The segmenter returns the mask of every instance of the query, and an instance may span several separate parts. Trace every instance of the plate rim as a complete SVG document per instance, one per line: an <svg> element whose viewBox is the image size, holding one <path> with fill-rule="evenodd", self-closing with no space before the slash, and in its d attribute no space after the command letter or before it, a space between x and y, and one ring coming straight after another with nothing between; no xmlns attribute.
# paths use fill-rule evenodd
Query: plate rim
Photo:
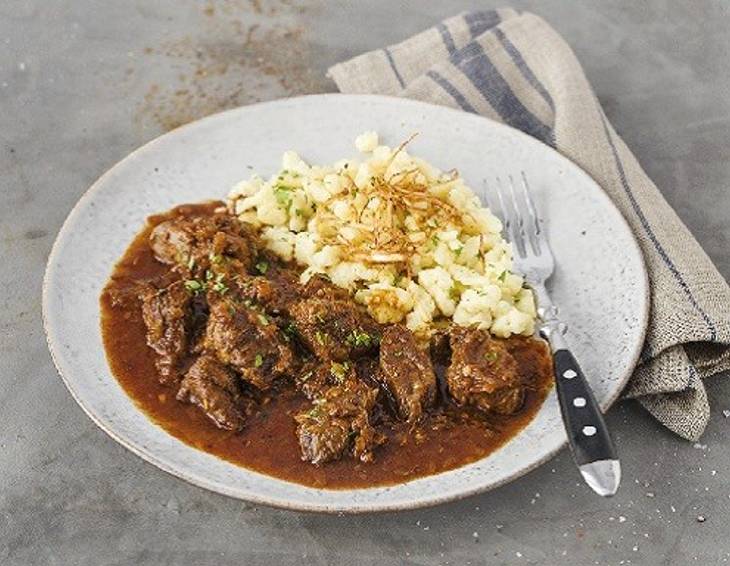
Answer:
<svg viewBox="0 0 730 566"><path fill-rule="evenodd" d="M607 204L615 209L626 232L630 234L635 254L639 259L643 291L641 312L637 312L641 338L630 352L626 371L617 381L619 386L600 404L603 414L615 403L625 388L640 358L648 328L651 300L649 277L644 256L635 234L625 217L598 182L580 166L552 147L518 129L484 116L468 113L441 105L395 96L363 94L319 93L276 99L237 107L209 115L159 135L130 152L106 170L82 193L69 212L59 230L48 255L42 283L42 322L48 348L57 373L74 400L94 424L122 446L146 462L177 478L204 489L240 500L281 509L322 513L359 514L397 511L429 507L487 492L518 479L544 464L566 447L567 439L528 465L488 485L465 489L457 493L443 496L430 496L404 503L391 504L380 502L360 504L354 507L335 506L326 504L309 504L299 501L291 503L253 493L242 495L215 481L203 479L167 464L150 451L146 451L115 432L81 400L71 381L62 371L48 319L50 284L54 271L54 264L61 243L71 231L71 226L83 207L116 171L162 140L186 130L248 109L289 104L299 101L349 98L353 100L410 105L468 117L477 121L486 121L493 127L510 131L511 135L542 145L570 167L578 170L598 186L606 197ZM325 487L316 489L342 492L363 490L367 488L329 490ZM244 467L247 472L265 477L272 477ZM152 426L159 426L152 420L146 417ZM113 377L107 361L108 374ZM294 484L306 488L310 486Z"/></svg>

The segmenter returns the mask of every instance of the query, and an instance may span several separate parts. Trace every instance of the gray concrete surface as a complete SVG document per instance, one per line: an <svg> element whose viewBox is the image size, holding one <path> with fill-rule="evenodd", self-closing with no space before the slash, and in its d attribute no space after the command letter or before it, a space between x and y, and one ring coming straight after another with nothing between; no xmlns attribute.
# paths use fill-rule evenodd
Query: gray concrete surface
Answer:
<svg viewBox="0 0 730 566"><path fill-rule="evenodd" d="M730 408L730 381L718 377L710 385L714 415L701 444L693 446L664 431L634 403L619 403L607 417L624 461L625 483L616 499L600 500L580 483L567 453L509 486L467 500L422 511L353 517L308 515L252 506L189 486L136 458L97 429L75 404L56 375L45 345L40 316L40 280L53 238L72 205L93 180L130 151L169 128L214 111L259 100L334 89L323 73L330 63L404 37L464 8L492 6L494 0L446 2L331 2L148 0L3 0L0 11L0 564L136 564L256 565L525 564L573 565L612 564L718 564L730 558L730 453L727 449L730 422L721 411ZM730 162L730 49L728 4L722 1L570 1L514 2L547 18L572 43L612 121L727 278L730 274Z"/></svg>

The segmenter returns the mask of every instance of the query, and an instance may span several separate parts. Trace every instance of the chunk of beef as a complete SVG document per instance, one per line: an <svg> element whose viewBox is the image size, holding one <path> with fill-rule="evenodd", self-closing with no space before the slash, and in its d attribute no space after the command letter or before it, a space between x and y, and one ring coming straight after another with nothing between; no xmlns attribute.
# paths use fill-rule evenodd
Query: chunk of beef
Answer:
<svg viewBox="0 0 730 566"><path fill-rule="evenodd" d="M447 379L450 395L457 403L473 405L486 412L501 414L511 414L519 410L524 400L525 389L519 374L517 362L507 349L504 342L494 338L485 330L454 327L451 333L450 342L452 354L451 364L447 371Z"/></svg>
<svg viewBox="0 0 730 566"><path fill-rule="evenodd" d="M389 413L394 416L398 414L398 404L394 396L391 392L384 384L380 376L379 357L368 356L359 358L353 361L357 378L365 383L365 384L378 390L378 394L376 406L378 416L384 411Z"/></svg>
<svg viewBox="0 0 730 566"><path fill-rule="evenodd" d="M190 309L191 314L188 335L188 352L195 354L199 354L204 351L203 344L209 313L208 303L205 294L199 293L191 292L192 297Z"/></svg>
<svg viewBox="0 0 730 566"><path fill-rule="evenodd" d="M290 307L301 295L301 287L297 281L298 277L292 272L280 270L275 275L238 277L236 283L239 294L244 298L262 307L268 312L278 315L288 315Z"/></svg>
<svg viewBox="0 0 730 566"><path fill-rule="evenodd" d="M177 396L178 400L191 403L201 408L219 428L235 431L242 430L249 410L251 406L251 400L243 396L238 378L233 371L221 363L214 357L210 355L203 355L197 359L187 372L181 383Z"/></svg>
<svg viewBox="0 0 730 566"><path fill-rule="evenodd" d="M295 378L294 382L296 387L307 399L312 400L319 395L331 385L330 381L329 370L327 366L316 361L305 363Z"/></svg>
<svg viewBox="0 0 730 566"><path fill-rule="evenodd" d="M399 416L411 423L418 421L426 408L434 403L436 391L436 377L428 353L420 348L412 332L401 325L392 325L385 330L382 337L380 347L380 368L379 377L396 400Z"/></svg>
<svg viewBox="0 0 730 566"><path fill-rule="evenodd" d="M303 287L302 292L304 296L332 300L349 300L350 296L347 290L335 285L325 276L318 274L314 274Z"/></svg>
<svg viewBox="0 0 730 566"><path fill-rule="evenodd" d="M156 258L163 263L175 265L178 264L187 264L192 256L196 242L193 233L191 220L187 218L182 218L178 219L165 221L157 225L152 231L150 235L150 246Z"/></svg>
<svg viewBox="0 0 730 566"><path fill-rule="evenodd" d="M360 381L349 378L345 383L328 388L314 400L312 409L295 417L298 424L297 432L302 453L302 459L317 464L339 459L347 452L351 450L353 455L362 461L372 461L374 448L384 442L385 438L374 429L370 422L370 415L377 397L377 389L369 387Z"/></svg>
<svg viewBox="0 0 730 566"><path fill-rule="evenodd" d="M151 285L142 285L138 294L142 302L142 316L147 329L147 343L158 355L156 362L161 383L166 384L176 384L179 380L178 365L186 353L188 342L188 331L190 324L190 315L191 295L185 288L182 282L179 281L161 289L157 289Z"/></svg>
<svg viewBox="0 0 730 566"><path fill-rule="evenodd" d="M251 227L227 214L214 214L209 216L183 216L160 223L150 233L150 245L157 259L164 263L186 267L195 274L201 274L214 263L233 262L234 271L250 271L255 264L258 253L258 239Z"/></svg>
<svg viewBox="0 0 730 566"><path fill-rule="evenodd" d="M203 342L204 349L215 353L220 361L233 367L241 373L242 379L263 390L268 389L276 378L293 370L294 358L292 351L273 322L264 313L232 300L209 293L210 312Z"/></svg>
<svg viewBox="0 0 730 566"><path fill-rule="evenodd" d="M335 286L322 276L314 275L305 285L299 284L299 273L268 260L264 267L258 264L260 271L263 267L264 274L260 275L245 276L236 278L236 285L242 297L263 307L266 311L276 315L289 316L290 309L294 303L304 298L317 298L325 300L350 300L348 291Z"/></svg>
<svg viewBox="0 0 730 566"><path fill-rule="evenodd" d="M338 299L333 300L314 297L295 302L290 309L290 315L297 333L304 345L322 360L346 361L351 358L364 355L375 350L380 340L381 332L380 326L350 299L346 300Z"/></svg>
<svg viewBox="0 0 730 566"><path fill-rule="evenodd" d="M295 379L295 385L308 399L312 400L321 396L329 388L336 385L341 385L357 378L354 365L349 362L310 362L306 363Z"/></svg>

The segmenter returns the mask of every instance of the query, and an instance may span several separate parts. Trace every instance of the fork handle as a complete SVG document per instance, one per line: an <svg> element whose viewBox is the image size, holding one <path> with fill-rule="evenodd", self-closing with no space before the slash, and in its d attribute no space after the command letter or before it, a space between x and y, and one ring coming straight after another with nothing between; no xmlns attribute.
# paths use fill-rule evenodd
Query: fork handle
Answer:
<svg viewBox="0 0 730 566"><path fill-rule="evenodd" d="M582 370L576 359L570 350L564 336L568 328L560 319L557 308L553 305L544 284L533 284L532 288L537 298L538 314L540 321L539 334L549 342L553 355L553 362L556 388L570 448L574 459L585 481L598 495L611 496L616 493L621 480L621 466L600 409Z"/></svg>
<svg viewBox="0 0 730 566"><path fill-rule="evenodd" d="M573 457L587 483L600 495L609 496L615 493L620 482L620 466L615 449L599 407L576 359L567 348L554 348L553 352L556 387L561 410Z"/></svg>
<svg viewBox="0 0 730 566"><path fill-rule="evenodd" d="M580 465L587 464L595 461L616 458L615 450L597 403L578 363L570 351L566 349L561 349L554 352L553 357L557 392L563 416L570 439L571 445L576 463Z"/></svg>

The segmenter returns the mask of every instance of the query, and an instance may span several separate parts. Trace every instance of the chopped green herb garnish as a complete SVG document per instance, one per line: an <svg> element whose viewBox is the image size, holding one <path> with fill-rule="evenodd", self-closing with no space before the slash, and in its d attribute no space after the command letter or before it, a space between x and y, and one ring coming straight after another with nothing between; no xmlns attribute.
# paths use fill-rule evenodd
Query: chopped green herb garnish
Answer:
<svg viewBox="0 0 730 566"><path fill-rule="evenodd" d="M314 407L307 412L307 416L311 418L318 418L320 415L320 411L319 407Z"/></svg>
<svg viewBox="0 0 730 566"><path fill-rule="evenodd" d="M449 295L452 300L458 300L460 296L460 294L456 286L452 286L449 290Z"/></svg>
<svg viewBox="0 0 730 566"><path fill-rule="evenodd" d="M254 364L256 368L262 367L264 359L261 353L255 355L255 357Z"/></svg>
<svg viewBox="0 0 730 566"><path fill-rule="evenodd" d="M338 383L343 383L347 373L349 369L349 364L346 362L343 363L333 362L330 369L330 373L336 381Z"/></svg>
<svg viewBox="0 0 730 566"><path fill-rule="evenodd" d="M485 353L484 357L491 363L493 363L497 361L499 357L497 353L492 351L489 351Z"/></svg>
<svg viewBox="0 0 730 566"><path fill-rule="evenodd" d="M359 331L356 329L347 337L346 342L350 345L357 348L360 347L364 347L366 348L371 346L375 340L371 335L363 331Z"/></svg>
<svg viewBox="0 0 730 566"><path fill-rule="evenodd" d="M267 272L269 268L269 264L266 260L261 260L255 264L255 268L260 274L265 275Z"/></svg>
<svg viewBox="0 0 730 566"><path fill-rule="evenodd" d="M463 248L463 246L459 246L459 247L453 250L456 257L459 257L462 252Z"/></svg>
<svg viewBox="0 0 730 566"><path fill-rule="evenodd" d="M223 282L225 275L225 273L217 273L209 272L214 278L215 282L218 283Z"/></svg>
<svg viewBox="0 0 730 566"><path fill-rule="evenodd" d="M328 335L318 330L315 333L315 338L317 342L321 345L324 345L328 340Z"/></svg>
<svg viewBox="0 0 730 566"><path fill-rule="evenodd" d="M260 322L264 325L268 325L270 323L270 319L264 314L260 313L257 315Z"/></svg>
<svg viewBox="0 0 730 566"><path fill-rule="evenodd" d="M229 291L228 287L224 282L220 281L216 281L212 288L215 291L223 295Z"/></svg>
<svg viewBox="0 0 730 566"><path fill-rule="evenodd" d="M502 271L498 278L499 281L504 282L506 278L507 274L507 271L505 270L503 271Z"/></svg>
<svg viewBox="0 0 730 566"><path fill-rule="evenodd" d="M215 275L211 270L206 270L205 275L205 280L207 281L212 281Z"/></svg>
<svg viewBox="0 0 730 566"><path fill-rule="evenodd" d="M200 292L205 291L206 287L205 283L204 283L197 280L193 279L185 281L184 286L187 290L191 292L196 294Z"/></svg>
<svg viewBox="0 0 730 566"><path fill-rule="evenodd" d="M212 264L218 264L222 262L223 260L223 256L219 254L214 254L212 253L209 255L209 259Z"/></svg>
<svg viewBox="0 0 730 566"><path fill-rule="evenodd" d="M282 208L288 209L291 204L293 197L292 192L294 189L293 187L282 185L277 185L273 190L277 202Z"/></svg>
<svg viewBox="0 0 730 566"><path fill-rule="evenodd" d="M296 326L292 321L285 326L283 330L284 334L289 336L294 337L298 336L298 330Z"/></svg>

